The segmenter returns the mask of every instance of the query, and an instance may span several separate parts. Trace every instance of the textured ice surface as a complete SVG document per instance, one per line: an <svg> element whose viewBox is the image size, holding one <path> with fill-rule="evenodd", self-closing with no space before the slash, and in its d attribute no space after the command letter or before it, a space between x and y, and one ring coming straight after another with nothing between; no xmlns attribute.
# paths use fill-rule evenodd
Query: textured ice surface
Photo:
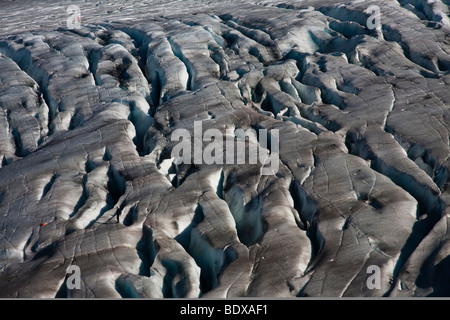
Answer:
<svg viewBox="0 0 450 320"><path fill-rule="evenodd" d="M190 1L1 1L0 10L0 297L229 297L450 296L449 183L450 28L447 1ZM176 129L186 129L194 135L194 123L201 121L203 130L219 129L225 139L230 130L279 130L278 171L266 176L260 163L176 164L170 154L176 143L170 138ZM68 29L66 8L73 4L80 8L81 29ZM71 264L80 267L81 287L72 289L67 283ZM372 3L380 8L380 29L367 28ZM367 286L369 266L380 267L380 288ZM260 136L253 136L246 144L247 151L262 144Z"/></svg>

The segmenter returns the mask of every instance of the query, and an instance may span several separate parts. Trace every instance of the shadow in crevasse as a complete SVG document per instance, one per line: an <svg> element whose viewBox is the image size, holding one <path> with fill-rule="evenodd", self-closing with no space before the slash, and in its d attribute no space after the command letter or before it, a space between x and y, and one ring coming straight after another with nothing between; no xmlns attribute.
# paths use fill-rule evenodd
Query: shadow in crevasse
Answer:
<svg viewBox="0 0 450 320"><path fill-rule="evenodd" d="M442 248L442 244L431 253L421 266L420 273L416 280L416 284L418 288L431 288L434 290L428 294L428 297L450 297L450 256L446 257L436 264L436 259L439 253Z"/></svg>
<svg viewBox="0 0 450 320"><path fill-rule="evenodd" d="M428 297L450 297L450 256L448 256L445 258L435 266L434 270L432 286L434 291Z"/></svg>

